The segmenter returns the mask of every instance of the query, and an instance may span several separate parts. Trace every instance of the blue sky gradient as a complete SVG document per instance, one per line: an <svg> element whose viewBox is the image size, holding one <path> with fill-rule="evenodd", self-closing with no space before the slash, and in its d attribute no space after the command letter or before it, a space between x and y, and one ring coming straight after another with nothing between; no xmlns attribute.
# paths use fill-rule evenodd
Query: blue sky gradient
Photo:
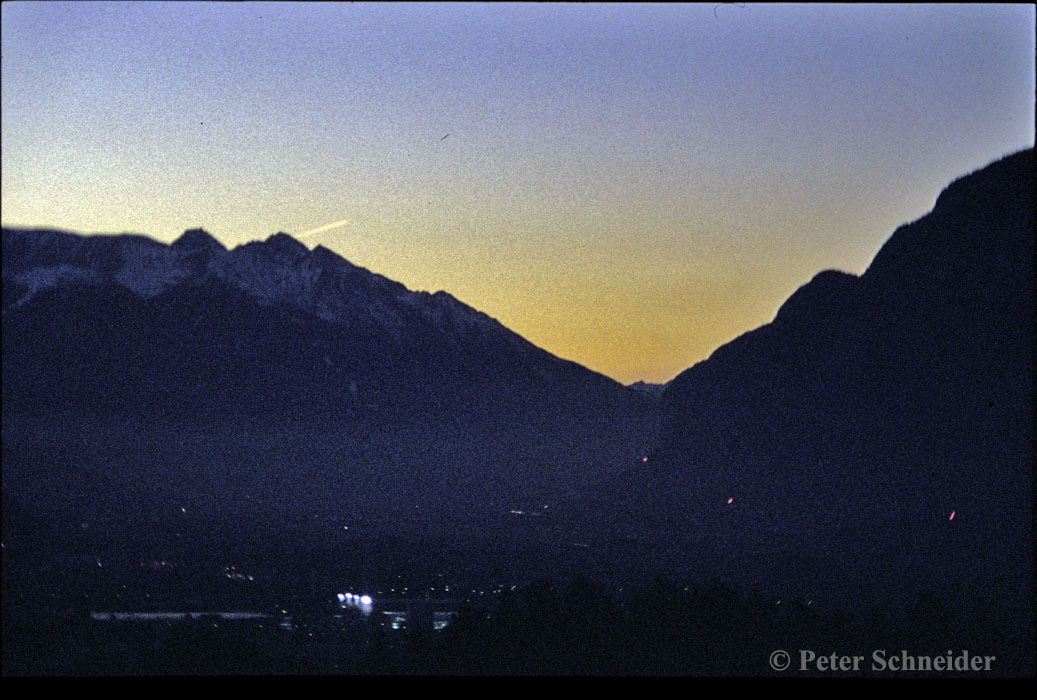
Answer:
<svg viewBox="0 0 1037 700"><path fill-rule="evenodd" d="M348 223L303 238L416 289L445 289L550 351L626 382L667 380L739 334L770 320L783 300L822 268L861 272L896 226L926 213L948 181L1034 142L1034 7L1030 5L726 5L207 3L6 2L2 6L2 221L5 226L48 226L84 232L138 232L169 242L187 228L202 225L230 247L283 230L297 235L344 219Z"/></svg>

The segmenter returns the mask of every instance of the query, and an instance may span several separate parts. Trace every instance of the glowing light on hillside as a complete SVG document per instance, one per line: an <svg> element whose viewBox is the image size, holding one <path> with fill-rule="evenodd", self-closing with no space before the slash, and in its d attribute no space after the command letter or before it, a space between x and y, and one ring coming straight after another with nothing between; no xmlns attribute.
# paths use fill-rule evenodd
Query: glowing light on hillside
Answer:
<svg viewBox="0 0 1037 700"><path fill-rule="evenodd" d="M365 605L369 605L373 602L370 596L365 595L359 598L361 604Z"/></svg>

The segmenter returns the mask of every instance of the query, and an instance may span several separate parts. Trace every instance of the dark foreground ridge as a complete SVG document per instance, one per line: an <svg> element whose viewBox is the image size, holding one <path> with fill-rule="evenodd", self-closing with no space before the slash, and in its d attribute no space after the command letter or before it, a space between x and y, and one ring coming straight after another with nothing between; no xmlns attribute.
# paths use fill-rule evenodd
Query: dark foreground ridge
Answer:
<svg viewBox="0 0 1037 700"><path fill-rule="evenodd" d="M663 397L663 438L644 467L629 474L637 489L617 485L597 500L602 517L589 519L588 530L637 543L642 568L655 571L681 570L690 562L704 576L715 575L741 586L792 592L848 609L868 603L903 612L926 590L958 619L970 619L1003 629L1007 638L1032 639L1033 299L1033 149L1007 157L954 182L941 194L931 213L896 230L861 277L827 270L793 293L772 322L732 341L670 382Z"/></svg>

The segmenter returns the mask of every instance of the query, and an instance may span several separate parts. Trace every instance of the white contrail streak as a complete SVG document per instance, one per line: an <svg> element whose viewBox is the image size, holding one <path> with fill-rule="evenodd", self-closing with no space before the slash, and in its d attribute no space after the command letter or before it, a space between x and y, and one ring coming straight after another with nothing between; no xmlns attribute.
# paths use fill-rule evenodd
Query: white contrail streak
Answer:
<svg viewBox="0 0 1037 700"><path fill-rule="evenodd" d="M306 236L329 230L338 227L347 225L349 222L348 218L332 223L306 231L297 235L296 239Z"/></svg>

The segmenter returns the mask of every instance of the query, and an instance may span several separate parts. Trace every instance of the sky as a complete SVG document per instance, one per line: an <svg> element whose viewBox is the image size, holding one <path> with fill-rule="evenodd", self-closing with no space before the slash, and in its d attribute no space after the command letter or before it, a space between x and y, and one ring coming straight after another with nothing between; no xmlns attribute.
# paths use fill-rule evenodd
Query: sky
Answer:
<svg viewBox="0 0 1037 700"><path fill-rule="evenodd" d="M181 3L3 2L0 46L3 226L55 227L85 233L141 233L166 243L200 225L230 248L283 230L420 291L446 290L547 350L622 381L665 382L736 336L772 320L782 302L823 268L861 273L896 227L927 213L948 182L1009 153L1034 145L1034 5L479 4Z"/></svg>

